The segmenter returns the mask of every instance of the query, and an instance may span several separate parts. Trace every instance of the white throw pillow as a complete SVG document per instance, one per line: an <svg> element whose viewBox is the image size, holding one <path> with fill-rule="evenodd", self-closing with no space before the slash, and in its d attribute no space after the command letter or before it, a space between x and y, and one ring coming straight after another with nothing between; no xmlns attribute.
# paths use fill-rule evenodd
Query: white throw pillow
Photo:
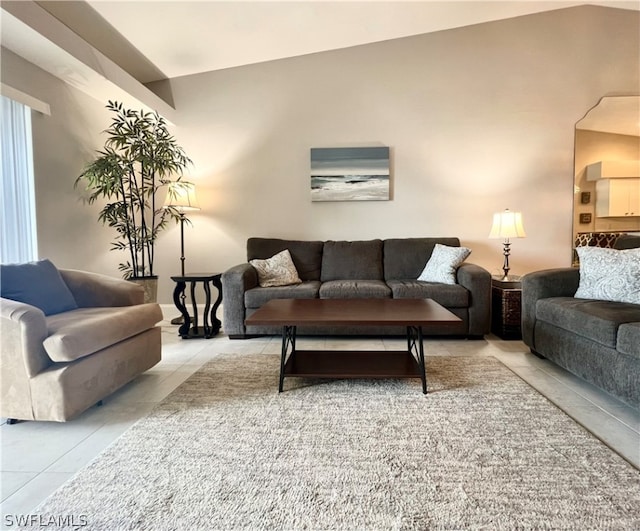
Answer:
<svg viewBox="0 0 640 531"><path fill-rule="evenodd" d="M640 304L640 248L623 250L595 247L579 247L576 249L580 262L580 277L578 289L575 294L575 298L593 299Z"/></svg>
<svg viewBox="0 0 640 531"><path fill-rule="evenodd" d="M456 273L457 269L471 253L470 249L463 247L453 247L440 244L436 244L432 254L418 278L419 281L434 282L449 284L456 284Z"/></svg>
<svg viewBox="0 0 640 531"><path fill-rule="evenodd" d="M302 282L298 275L297 271L291 257L289 250L286 249L268 259L254 259L249 262L257 271L260 287L266 287L283 286L285 285L298 284Z"/></svg>

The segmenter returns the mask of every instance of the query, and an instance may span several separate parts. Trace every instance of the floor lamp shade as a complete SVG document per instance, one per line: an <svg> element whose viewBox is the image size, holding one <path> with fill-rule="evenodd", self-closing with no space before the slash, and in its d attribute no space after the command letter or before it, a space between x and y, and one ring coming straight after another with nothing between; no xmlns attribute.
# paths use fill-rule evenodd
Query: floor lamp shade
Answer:
<svg viewBox="0 0 640 531"><path fill-rule="evenodd" d="M177 181L169 184L164 206L166 208L174 208L180 212L200 210L196 195L195 186L193 183L189 183Z"/></svg>
<svg viewBox="0 0 640 531"><path fill-rule="evenodd" d="M522 238L526 237L523 224L522 215L520 212L512 212L506 208L505 211L493 214L493 221L489 237L491 239L503 239L503 252L504 256L503 271L504 273L503 280L508 280L510 247L510 238Z"/></svg>

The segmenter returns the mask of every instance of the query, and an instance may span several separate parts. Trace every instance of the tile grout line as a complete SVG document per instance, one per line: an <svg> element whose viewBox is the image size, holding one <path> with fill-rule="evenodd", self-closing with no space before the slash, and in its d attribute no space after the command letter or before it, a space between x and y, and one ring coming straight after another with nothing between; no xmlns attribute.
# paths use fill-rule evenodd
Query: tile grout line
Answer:
<svg viewBox="0 0 640 531"><path fill-rule="evenodd" d="M640 463L634 461L634 459L626 456L623 449L608 442L592 424L583 422L570 412L570 407L562 404L562 400L549 396L536 386L535 383L530 381L507 365L504 365L514 374L537 392L551 404L566 415L574 422L585 430L604 445L627 462L636 469L640 469ZM578 407L595 407L601 410L619 424L623 426L628 427L626 423L614 416L574 390L556 377L540 368L535 368L537 370L554 379L558 385L562 386L578 396L589 404L586 406L575 406Z"/></svg>
<svg viewBox="0 0 640 531"><path fill-rule="evenodd" d="M587 402L590 406L594 407L600 411L626 427L633 432L640 436L639 428L634 427L630 425L625 421L603 407L581 392L580 389L573 386L568 385L551 372L547 371L543 367L539 369L549 377L554 379L559 384L563 386ZM631 407L623 403L620 404L624 406Z"/></svg>

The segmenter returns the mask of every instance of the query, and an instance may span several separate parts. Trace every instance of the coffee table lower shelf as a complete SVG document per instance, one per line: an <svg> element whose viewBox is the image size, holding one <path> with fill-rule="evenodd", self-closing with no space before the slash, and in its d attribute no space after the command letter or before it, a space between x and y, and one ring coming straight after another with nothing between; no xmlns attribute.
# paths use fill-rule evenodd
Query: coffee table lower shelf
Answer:
<svg viewBox="0 0 640 531"><path fill-rule="evenodd" d="M422 372L419 364L411 353L407 351L331 351L297 350L289 355L284 367L284 376L343 379L356 378L422 378Z"/></svg>
<svg viewBox="0 0 640 531"><path fill-rule="evenodd" d="M431 299L272 299L263 305L245 320L246 326L280 326L282 330L282 342L278 391L283 392L284 377L330 378L338 379L353 378L421 378L423 394L427 394L427 381L422 327L438 323L442 325L456 325L461 319ZM373 327L402 326L406 328L406 350L364 350L300 350L296 348L297 326L329 326L334 327L369 326Z"/></svg>

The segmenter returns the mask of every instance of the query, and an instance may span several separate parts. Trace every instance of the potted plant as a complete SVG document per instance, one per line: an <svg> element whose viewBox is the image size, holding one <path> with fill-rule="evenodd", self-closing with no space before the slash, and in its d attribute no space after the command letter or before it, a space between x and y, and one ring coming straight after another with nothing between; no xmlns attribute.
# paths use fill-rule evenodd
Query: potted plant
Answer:
<svg viewBox="0 0 640 531"><path fill-rule="evenodd" d="M87 166L75 182L75 187L83 182L89 194L85 199L90 205L99 199L107 200L98 217L100 222L116 229L117 235L111 249L126 251L129 258L118 266L124 278L136 281L143 285L148 294L153 293L148 299L154 300L157 287L157 277L154 273L154 247L157 236L166 226L170 218L179 221L181 215L173 208L163 208L156 196L159 189L171 182L180 183L184 171L191 161L169 132L165 120L155 112L148 112L125 109L122 103L109 101L106 108L114 114L109 128L104 131L108 136L103 149L97 152L97 158Z"/></svg>

